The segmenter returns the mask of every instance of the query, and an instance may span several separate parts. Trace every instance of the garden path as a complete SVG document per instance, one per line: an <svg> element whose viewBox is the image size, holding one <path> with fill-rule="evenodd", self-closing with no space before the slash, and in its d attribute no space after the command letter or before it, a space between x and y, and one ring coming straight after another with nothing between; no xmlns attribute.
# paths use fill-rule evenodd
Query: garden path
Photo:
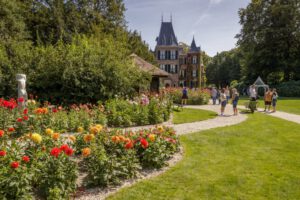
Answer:
<svg viewBox="0 0 300 200"><path fill-rule="evenodd" d="M276 111L275 113L273 112L264 112L264 109L259 108L258 111L259 112L267 114L271 116L272 116L286 120L300 124L300 115L294 114L289 113L281 111ZM244 109L246 107L242 106L238 106L238 108Z"/></svg>
<svg viewBox="0 0 300 200"><path fill-rule="evenodd" d="M210 129L215 128L234 125L242 122L247 119L247 115L243 114L239 114L238 116L234 116L232 115L233 111L231 106L228 106L225 110L225 115L223 116L217 116L217 113L221 112L220 111L220 106L218 105L200 105L195 106L185 106L186 108L201 109L216 112L216 116L215 118L202 121L189 123L179 124L174 125L171 120L162 124L166 126L173 127L178 135L186 134ZM148 126L135 127L127 128L124 130L129 130L136 131L149 128L154 127L154 125L150 125Z"/></svg>

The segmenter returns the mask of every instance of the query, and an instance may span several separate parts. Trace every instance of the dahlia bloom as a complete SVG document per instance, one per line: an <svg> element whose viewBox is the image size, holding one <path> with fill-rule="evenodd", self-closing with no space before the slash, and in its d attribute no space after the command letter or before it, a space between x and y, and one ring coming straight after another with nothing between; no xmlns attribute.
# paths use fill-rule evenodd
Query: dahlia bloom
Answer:
<svg viewBox="0 0 300 200"><path fill-rule="evenodd" d="M90 155L91 153L91 149L87 147L87 148L82 149L82 156L86 157Z"/></svg>
<svg viewBox="0 0 300 200"><path fill-rule="evenodd" d="M149 134L148 138L149 138L151 142L154 142L155 141L156 135L154 134Z"/></svg>
<svg viewBox="0 0 300 200"><path fill-rule="evenodd" d="M0 137L3 137L4 133L4 131L2 130L0 130Z"/></svg>
<svg viewBox="0 0 300 200"><path fill-rule="evenodd" d="M10 166L11 166L11 168L15 169L19 167L19 162L15 161L13 162L12 162Z"/></svg>
<svg viewBox="0 0 300 200"><path fill-rule="evenodd" d="M2 157L6 156L6 151L2 150L0 152L0 156Z"/></svg>
<svg viewBox="0 0 300 200"><path fill-rule="evenodd" d="M50 136L52 135L54 131L52 129L48 128L45 130L45 133Z"/></svg>
<svg viewBox="0 0 300 200"><path fill-rule="evenodd" d="M28 163L30 160L29 156L23 156L22 159L25 163Z"/></svg>
<svg viewBox="0 0 300 200"><path fill-rule="evenodd" d="M88 134L84 135L84 138L83 138L85 142L89 142L93 140L94 140L95 137L94 134Z"/></svg>
<svg viewBox="0 0 300 200"><path fill-rule="evenodd" d="M143 138L140 139L141 146L145 149L149 146L149 144L147 140Z"/></svg>
<svg viewBox="0 0 300 200"><path fill-rule="evenodd" d="M51 135L53 140L58 140L60 136L60 134L58 133L54 133Z"/></svg>
<svg viewBox="0 0 300 200"><path fill-rule="evenodd" d="M132 149L134 145L132 141L130 141L125 144L125 149Z"/></svg>
<svg viewBox="0 0 300 200"><path fill-rule="evenodd" d="M57 158L61 152L61 150L59 148L56 147L52 148L52 149L50 153L51 155Z"/></svg>
<svg viewBox="0 0 300 200"><path fill-rule="evenodd" d="M40 134L34 133L31 135L31 140L35 143L40 144L42 140L42 136Z"/></svg>

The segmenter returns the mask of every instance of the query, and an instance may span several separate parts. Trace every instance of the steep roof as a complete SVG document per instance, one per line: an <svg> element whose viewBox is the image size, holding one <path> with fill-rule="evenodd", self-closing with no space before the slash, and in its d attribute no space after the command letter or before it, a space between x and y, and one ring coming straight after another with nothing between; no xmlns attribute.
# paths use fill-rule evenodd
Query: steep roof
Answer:
<svg viewBox="0 0 300 200"><path fill-rule="evenodd" d="M263 82L263 81L259 75L258 77L254 83L255 86L269 86L267 85Z"/></svg>
<svg viewBox="0 0 300 200"><path fill-rule="evenodd" d="M176 38L173 27L172 22L163 22L162 21L159 35L156 39L157 45L175 46L178 46L177 38Z"/></svg>
<svg viewBox="0 0 300 200"><path fill-rule="evenodd" d="M157 67L146 61L140 57L133 53L129 56L133 59L135 65L139 67L140 67L140 69L146 72L149 72L152 76L167 77L170 75L166 72Z"/></svg>
<svg viewBox="0 0 300 200"><path fill-rule="evenodd" d="M201 50L201 48L196 46L196 43L194 38L194 36L191 44L190 51L191 52L200 52Z"/></svg>

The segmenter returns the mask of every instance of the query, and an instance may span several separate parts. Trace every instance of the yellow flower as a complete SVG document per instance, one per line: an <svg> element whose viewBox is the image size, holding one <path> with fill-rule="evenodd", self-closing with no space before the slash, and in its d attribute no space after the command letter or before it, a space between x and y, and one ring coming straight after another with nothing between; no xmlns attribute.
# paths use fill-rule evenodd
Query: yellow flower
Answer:
<svg viewBox="0 0 300 200"><path fill-rule="evenodd" d="M98 124L95 126L98 130L98 132L101 132L103 128L103 126L99 124Z"/></svg>
<svg viewBox="0 0 300 200"><path fill-rule="evenodd" d="M60 136L60 134L58 133L54 133L51 135L53 140L58 140Z"/></svg>
<svg viewBox="0 0 300 200"><path fill-rule="evenodd" d="M45 133L50 136L52 135L54 131L52 129L48 128L45 130Z"/></svg>
<svg viewBox="0 0 300 200"><path fill-rule="evenodd" d="M40 144L42 140L42 136L39 134L35 133L34 132L31 136L32 141L38 144Z"/></svg>
<svg viewBox="0 0 300 200"><path fill-rule="evenodd" d="M85 157L89 156L91 153L91 149L87 147L87 148L82 149L82 155Z"/></svg>
<svg viewBox="0 0 300 200"><path fill-rule="evenodd" d="M73 142L77 141L76 140L76 137L72 135L68 137L70 138L69 139Z"/></svg>
<svg viewBox="0 0 300 200"><path fill-rule="evenodd" d="M156 135L154 134L149 134L148 139L149 137L150 141L154 142L156 137Z"/></svg>
<svg viewBox="0 0 300 200"><path fill-rule="evenodd" d="M82 127L78 127L77 131L78 133L82 133L84 130L84 128Z"/></svg>
<svg viewBox="0 0 300 200"><path fill-rule="evenodd" d="M158 131L163 132L164 130L163 126L158 126L157 129Z"/></svg>
<svg viewBox="0 0 300 200"><path fill-rule="evenodd" d="M87 134L85 135L84 136L84 140L85 142L89 142L93 140L94 140L95 137L94 134Z"/></svg>

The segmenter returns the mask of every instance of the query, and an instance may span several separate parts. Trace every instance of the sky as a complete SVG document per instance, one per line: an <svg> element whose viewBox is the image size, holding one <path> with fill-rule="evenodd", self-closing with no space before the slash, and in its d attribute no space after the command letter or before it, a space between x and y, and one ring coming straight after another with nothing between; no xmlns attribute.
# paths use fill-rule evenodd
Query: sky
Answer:
<svg viewBox="0 0 300 200"><path fill-rule="evenodd" d="M141 33L143 39L150 45L151 49L155 49L156 42L155 40L159 33L161 23L162 15L165 22L169 22L172 14L173 27L176 35L179 42L183 42L190 45L194 35L197 46L201 46L201 49L207 52L209 56L213 56L218 52L230 50L235 47L237 41L234 36L239 33L241 28L239 21L238 10L247 6L250 0L124 0L126 9L127 9L125 14L128 28L132 30L136 30Z"/></svg>

